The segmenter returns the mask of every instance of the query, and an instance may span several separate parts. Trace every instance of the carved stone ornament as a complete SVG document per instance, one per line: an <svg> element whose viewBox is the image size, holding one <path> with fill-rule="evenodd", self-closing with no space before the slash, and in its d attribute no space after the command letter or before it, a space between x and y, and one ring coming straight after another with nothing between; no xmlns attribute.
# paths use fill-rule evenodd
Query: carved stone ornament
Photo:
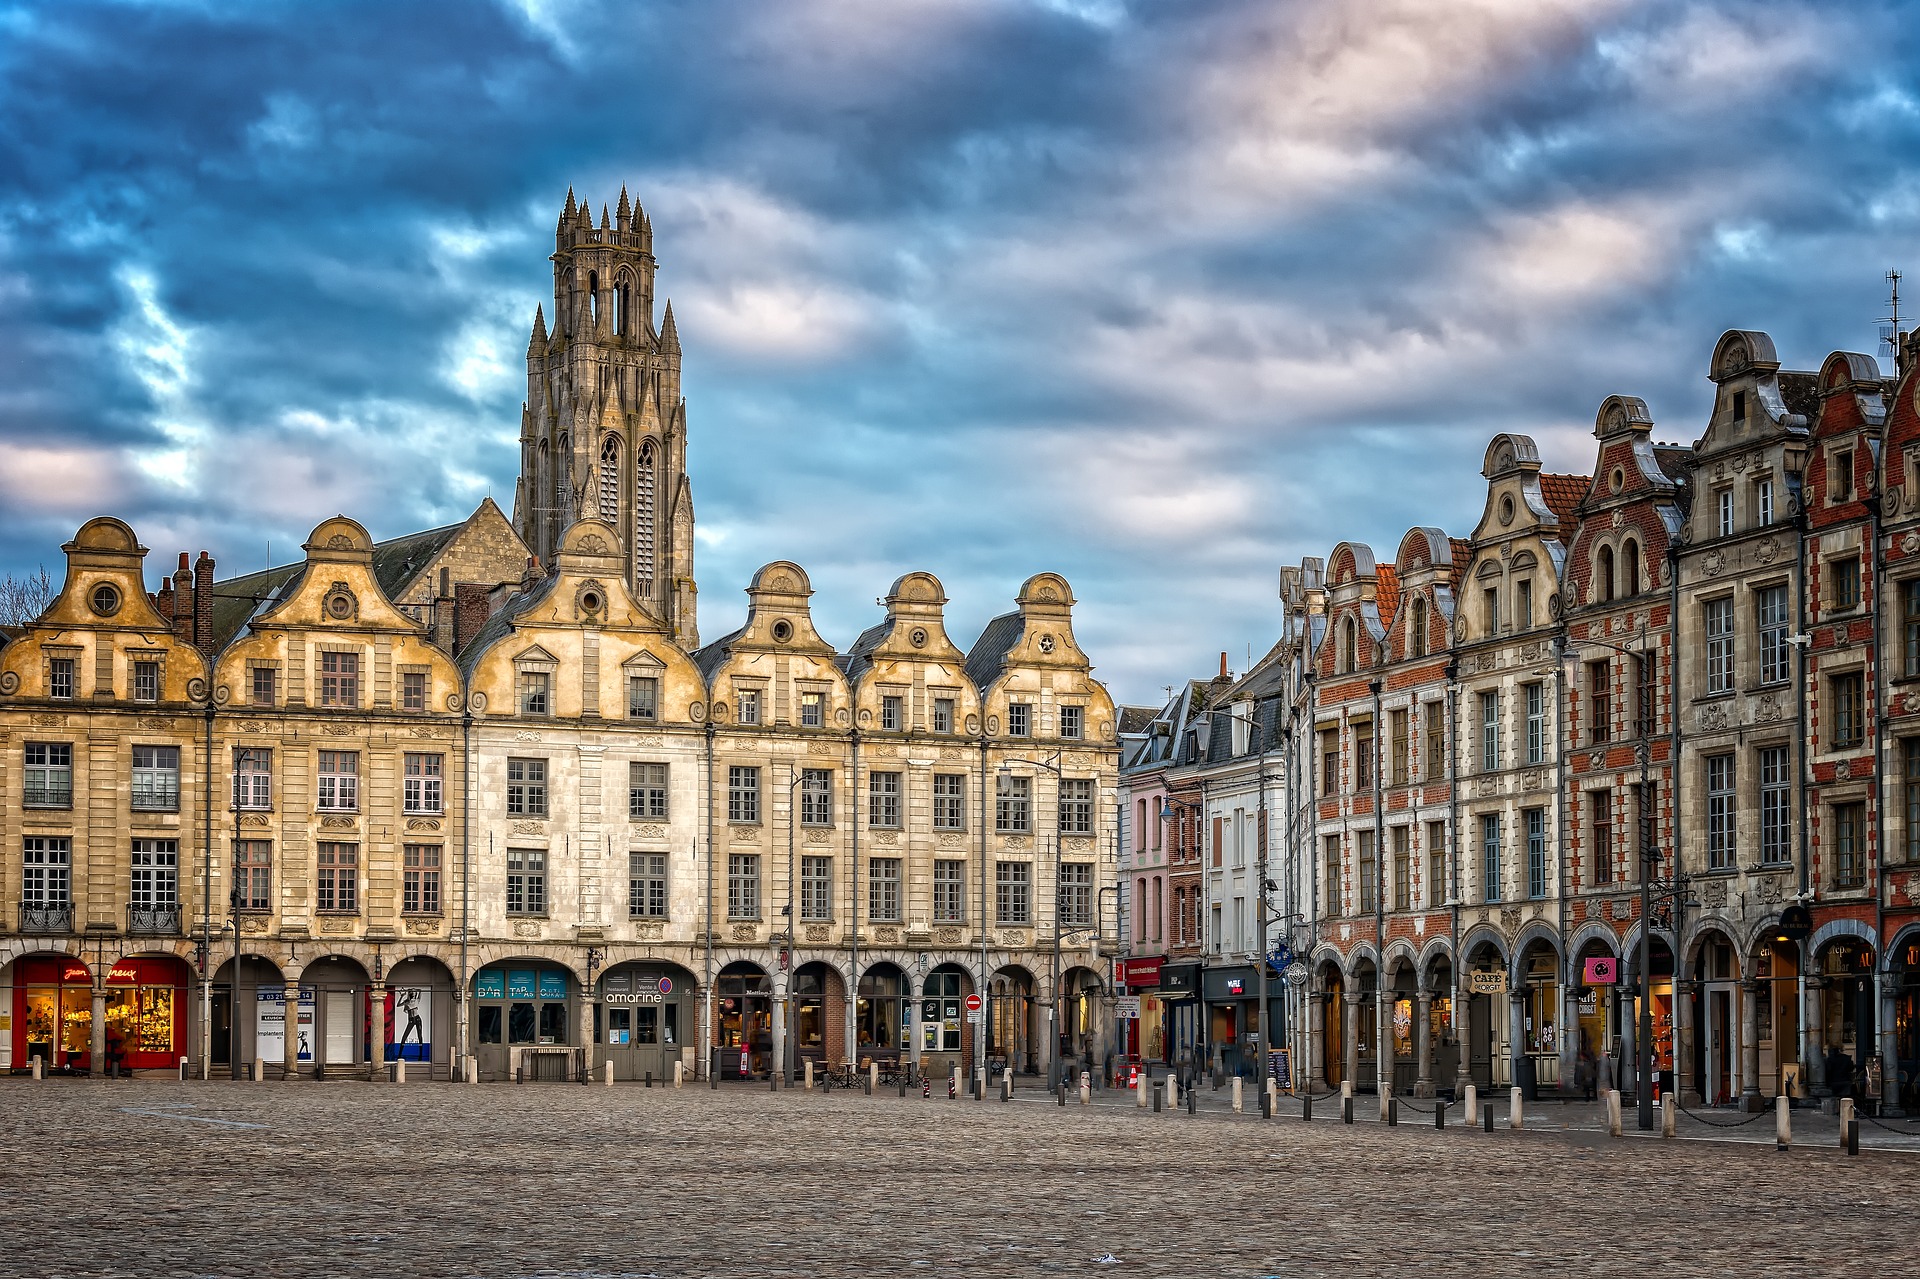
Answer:
<svg viewBox="0 0 1920 1279"><path fill-rule="evenodd" d="M1729 723L1728 711L1724 706L1714 705L1705 708L1700 715L1700 725L1703 731L1712 732L1721 731L1727 728Z"/></svg>
<svg viewBox="0 0 1920 1279"><path fill-rule="evenodd" d="M965 838L961 834L950 832L939 835L939 847L943 849L957 849L965 847Z"/></svg>
<svg viewBox="0 0 1920 1279"><path fill-rule="evenodd" d="M1029 935L1023 931L1011 930L1003 930L996 935L999 945L1005 948L1018 949L1025 948L1030 944Z"/></svg>
<svg viewBox="0 0 1920 1279"><path fill-rule="evenodd" d="M695 723L703 722L707 712L706 707L702 702L696 701L689 706L689 719Z"/></svg>
<svg viewBox="0 0 1920 1279"><path fill-rule="evenodd" d="M1548 600L1548 609L1550 617L1557 620L1561 617L1563 610L1563 603L1559 592L1549 594Z"/></svg>
<svg viewBox="0 0 1920 1279"><path fill-rule="evenodd" d="M830 741L810 741L808 745L808 753L815 756L834 757L839 753L836 744Z"/></svg>
<svg viewBox="0 0 1920 1279"><path fill-rule="evenodd" d="M269 726L266 722L254 719L240 721L238 727L243 733L264 733L269 731Z"/></svg>
<svg viewBox="0 0 1920 1279"><path fill-rule="evenodd" d="M404 922L406 932L411 935L420 936L430 936L436 934L439 930L441 921L437 918L425 917L407 918Z"/></svg>
<svg viewBox="0 0 1920 1279"><path fill-rule="evenodd" d="M1510 936L1518 932L1521 922L1521 910L1513 905L1501 908L1500 917L1500 927Z"/></svg>
<svg viewBox="0 0 1920 1279"><path fill-rule="evenodd" d="M20 683L18 672L8 671L0 674L0 695L12 695L17 693Z"/></svg>
<svg viewBox="0 0 1920 1279"><path fill-rule="evenodd" d="M1830 634L1830 641L1832 646L1837 649L1849 649L1852 645L1852 638L1849 628L1843 624L1832 626Z"/></svg>
<svg viewBox="0 0 1920 1279"><path fill-rule="evenodd" d="M775 576L768 583L769 588L776 591L791 592L796 589L796 584L790 576L783 573Z"/></svg>
<svg viewBox="0 0 1920 1279"><path fill-rule="evenodd" d="M1757 881L1756 891L1760 901L1769 904L1779 903L1783 896L1783 882L1781 876L1770 875Z"/></svg>
<svg viewBox="0 0 1920 1279"><path fill-rule="evenodd" d="M231 700L231 691L229 686L224 683L215 687L213 700L217 706L227 706Z"/></svg>
<svg viewBox="0 0 1920 1279"><path fill-rule="evenodd" d="M1611 902L1610 915L1616 921L1625 920L1631 918L1633 910L1632 902L1623 898L1616 898Z"/></svg>
<svg viewBox="0 0 1920 1279"><path fill-rule="evenodd" d="M1764 564L1772 564L1782 552L1782 545L1779 539L1770 535L1761 540L1756 547L1756 557Z"/></svg>
<svg viewBox="0 0 1920 1279"><path fill-rule="evenodd" d="M957 761L966 759L967 752L961 748L955 747L941 747L939 754L939 758L944 761Z"/></svg>
<svg viewBox="0 0 1920 1279"><path fill-rule="evenodd" d="M272 921L267 915L255 915L241 916L241 931L246 934L255 935L264 934L270 931Z"/></svg>
<svg viewBox="0 0 1920 1279"><path fill-rule="evenodd" d="M1480 671L1491 671L1496 669L1498 665L1498 656L1493 652L1484 652L1479 655L1476 665Z"/></svg>
<svg viewBox="0 0 1920 1279"><path fill-rule="evenodd" d="M871 711L867 709L861 709L858 713L858 721L862 726L866 726L871 723L872 715Z"/></svg>
<svg viewBox="0 0 1920 1279"><path fill-rule="evenodd" d="M1725 555L1717 549L1707 552L1701 559L1702 572L1709 577L1716 577L1725 571L1727 561Z"/></svg>
<svg viewBox="0 0 1920 1279"><path fill-rule="evenodd" d="M538 835L546 832L544 823L537 821L517 821L510 824L510 833L517 834Z"/></svg>
<svg viewBox="0 0 1920 1279"><path fill-rule="evenodd" d="M525 742L537 742L542 740L540 732L529 730L522 730L515 733L515 740Z"/></svg>
<svg viewBox="0 0 1920 1279"><path fill-rule="evenodd" d="M1612 512L1611 519L1611 527L1617 529L1621 527L1625 521L1625 514L1623 508L1617 508Z"/></svg>
<svg viewBox="0 0 1920 1279"><path fill-rule="evenodd" d="M357 827L357 818L345 816L330 816L321 818L320 826L325 829L334 829L349 830Z"/></svg>
<svg viewBox="0 0 1920 1279"><path fill-rule="evenodd" d="M1003 839L1003 846L1010 851L1023 851L1029 848L1030 843L1026 836L1008 836Z"/></svg>
<svg viewBox="0 0 1920 1279"><path fill-rule="evenodd" d="M68 719L64 714L37 713L31 716L31 721L34 725L52 727L65 725Z"/></svg>
<svg viewBox="0 0 1920 1279"><path fill-rule="evenodd" d="M190 700L201 701L206 699L208 691L208 684L204 678L197 676L189 679L187 686L187 694Z"/></svg>
<svg viewBox="0 0 1920 1279"><path fill-rule="evenodd" d="M970 715L966 718L965 729L970 734L977 734L980 730L980 718L976 715Z"/></svg>
<svg viewBox="0 0 1920 1279"><path fill-rule="evenodd" d="M1762 696L1755 702L1753 718L1756 723L1766 723L1779 721L1783 713L1779 697L1770 693Z"/></svg>
<svg viewBox="0 0 1920 1279"><path fill-rule="evenodd" d="M825 924L807 924L803 930L803 941L812 944L821 944L830 943L832 939L832 926Z"/></svg>
<svg viewBox="0 0 1920 1279"><path fill-rule="evenodd" d="M803 841L807 846L823 846L832 843L832 831L826 828L814 827L805 830Z"/></svg>
<svg viewBox="0 0 1920 1279"><path fill-rule="evenodd" d="M882 743L875 750L876 755L883 758L897 758L901 752L897 744L889 743ZM862 711L863 723L867 712Z"/></svg>
<svg viewBox="0 0 1920 1279"><path fill-rule="evenodd" d="M351 935L358 921L354 916L321 916L318 921L318 930L322 935L335 936Z"/></svg>
<svg viewBox="0 0 1920 1279"><path fill-rule="evenodd" d="M328 549L339 550L353 550L353 541L347 534L336 534L329 538L326 544Z"/></svg>
<svg viewBox="0 0 1920 1279"><path fill-rule="evenodd" d="M1706 907L1712 909L1725 909L1728 899L1728 886L1724 880L1710 882L1703 887L1702 900Z"/></svg>
<svg viewBox="0 0 1920 1279"><path fill-rule="evenodd" d="M1903 553L1911 556L1920 550L1920 533L1910 531L1901 538L1900 545Z"/></svg>
<svg viewBox="0 0 1920 1279"><path fill-rule="evenodd" d="M634 828L633 835L637 838L649 840L657 840L666 838L666 828L657 824L644 824Z"/></svg>
<svg viewBox="0 0 1920 1279"><path fill-rule="evenodd" d="M142 716L136 721L141 728L157 731L171 731L175 725L171 718L159 716Z"/></svg>
<svg viewBox="0 0 1920 1279"><path fill-rule="evenodd" d="M1845 782L1851 780L1853 773L1853 764L1851 760L1843 759L1835 766L1835 776L1838 781Z"/></svg>
<svg viewBox="0 0 1920 1279"><path fill-rule="evenodd" d="M1090 853L1094 851L1094 842L1091 838L1081 837L1068 837L1062 840L1063 851L1071 853Z"/></svg>
<svg viewBox="0 0 1920 1279"><path fill-rule="evenodd" d="M415 817L407 820L406 829L411 832L433 832L441 829L441 823L438 819L422 818Z"/></svg>
<svg viewBox="0 0 1920 1279"><path fill-rule="evenodd" d="M872 842L876 847L889 848L897 848L901 842L899 832L889 830L875 831L872 836Z"/></svg>
<svg viewBox="0 0 1920 1279"><path fill-rule="evenodd" d="M409 732L413 737L421 739L429 739L438 736L438 730L430 726L424 725L417 725L410 728Z"/></svg>
<svg viewBox="0 0 1920 1279"><path fill-rule="evenodd" d="M1542 657L1543 647L1538 641L1525 643L1522 648L1522 660L1528 662L1538 661Z"/></svg>
<svg viewBox="0 0 1920 1279"><path fill-rule="evenodd" d="M986 723L987 731L989 735L996 735L1000 732L999 725L999 721L997 716L988 716Z"/></svg>
<svg viewBox="0 0 1920 1279"><path fill-rule="evenodd" d="M964 939L963 929L956 927L939 927L934 930L935 945L952 946L959 945Z"/></svg>
<svg viewBox="0 0 1920 1279"><path fill-rule="evenodd" d="M664 939L665 929L665 922L654 921L650 922L641 922L635 925L635 934L638 939L644 941L658 941Z"/></svg>
<svg viewBox="0 0 1920 1279"><path fill-rule="evenodd" d="M265 814L242 814L238 820L238 825L247 828L266 828L270 826L270 820Z"/></svg>
<svg viewBox="0 0 1920 1279"><path fill-rule="evenodd" d="M1736 473L1744 473L1748 468L1750 461L1749 455L1741 454L1733 458L1731 464Z"/></svg>
<svg viewBox="0 0 1920 1279"><path fill-rule="evenodd" d="M734 924L730 930L731 939L737 942L752 942L757 940L759 932L758 925L747 923L745 924Z"/></svg>
<svg viewBox="0 0 1920 1279"><path fill-rule="evenodd" d="M469 698L471 709L476 713L485 711L489 703L487 695L483 692L473 692ZM458 708L453 699L449 698L449 710L457 710Z"/></svg>
<svg viewBox="0 0 1920 1279"><path fill-rule="evenodd" d="M323 726L323 732L330 736L351 736L356 732L355 727L350 724L342 724L330 723Z"/></svg>
<svg viewBox="0 0 1920 1279"><path fill-rule="evenodd" d="M735 825L730 828L730 837L734 842L747 843L758 842L760 829L757 825Z"/></svg>
<svg viewBox="0 0 1920 1279"><path fill-rule="evenodd" d="M538 938L542 931L541 926L538 922L529 920L515 921L514 928L515 936L523 938Z"/></svg>
<svg viewBox="0 0 1920 1279"><path fill-rule="evenodd" d="M577 541L576 546L579 553L597 556L609 554L609 546L605 539L595 533L588 533Z"/></svg>
<svg viewBox="0 0 1920 1279"><path fill-rule="evenodd" d="M1465 615L1457 616L1453 628L1456 643L1466 643L1469 638L1469 625Z"/></svg>

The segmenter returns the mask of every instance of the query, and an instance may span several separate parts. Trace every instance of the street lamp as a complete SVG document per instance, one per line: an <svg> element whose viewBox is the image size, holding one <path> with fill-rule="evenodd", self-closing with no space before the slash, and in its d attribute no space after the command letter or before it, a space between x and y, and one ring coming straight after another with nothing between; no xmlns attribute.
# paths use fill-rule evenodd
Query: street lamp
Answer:
<svg viewBox="0 0 1920 1279"><path fill-rule="evenodd" d="M795 972L795 883L796 861L795 830L799 820L798 791L806 780L806 770L794 767L791 771L789 787L787 900L784 910L786 921L786 936L781 967L782 975L783 1040L780 1046L778 1067L784 1084L790 1084L794 1074L795 1064L795 1037L793 991Z"/></svg>

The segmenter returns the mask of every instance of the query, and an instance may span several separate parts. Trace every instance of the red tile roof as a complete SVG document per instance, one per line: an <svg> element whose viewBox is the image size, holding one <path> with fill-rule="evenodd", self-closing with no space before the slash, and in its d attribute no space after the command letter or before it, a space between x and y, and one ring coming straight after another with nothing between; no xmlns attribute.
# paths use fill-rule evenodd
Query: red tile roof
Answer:
<svg viewBox="0 0 1920 1279"><path fill-rule="evenodd" d="M1399 586L1396 569L1389 565L1376 565L1376 606L1383 627L1391 629L1393 623L1399 595Z"/></svg>
<svg viewBox="0 0 1920 1279"><path fill-rule="evenodd" d="M1575 526L1574 512L1581 501L1587 496L1592 486L1592 476L1543 473L1539 477L1544 499L1559 519L1561 540L1571 543Z"/></svg>
<svg viewBox="0 0 1920 1279"><path fill-rule="evenodd" d="M1465 574L1471 554L1471 544L1468 539L1449 537L1451 556L1450 587L1457 600L1460 586Z"/></svg>

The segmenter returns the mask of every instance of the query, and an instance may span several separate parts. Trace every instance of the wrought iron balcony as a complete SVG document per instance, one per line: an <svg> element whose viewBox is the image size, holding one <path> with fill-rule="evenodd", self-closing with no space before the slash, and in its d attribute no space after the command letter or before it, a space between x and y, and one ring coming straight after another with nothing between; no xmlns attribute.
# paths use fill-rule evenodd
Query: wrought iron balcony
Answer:
<svg viewBox="0 0 1920 1279"><path fill-rule="evenodd" d="M163 906L131 906L128 911L128 933L136 935L178 936L182 934L182 910L179 904Z"/></svg>
<svg viewBox="0 0 1920 1279"><path fill-rule="evenodd" d="M23 806L31 808L47 808L70 809L72 805L72 782L28 780L23 789Z"/></svg>
<svg viewBox="0 0 1920 1279"><path fill-rule="evenodd" d="M20 931L24 933L59 934L71 933L73 929L73 908L71 904L58 905L22 904L19 909Z"/></svg>

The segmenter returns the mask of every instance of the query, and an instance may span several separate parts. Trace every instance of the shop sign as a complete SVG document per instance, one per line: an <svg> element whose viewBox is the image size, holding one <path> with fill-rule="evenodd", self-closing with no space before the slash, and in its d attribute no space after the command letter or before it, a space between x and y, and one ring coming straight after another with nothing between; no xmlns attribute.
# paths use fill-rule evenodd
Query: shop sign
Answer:
<svg viewBox="0 0 1920 1279"><path fill-rule="evenodd" d="M1276 1087L1281 1090L1291 1090L1290 1063L1290 1050L1283 1047L1268 1050L1268 1073L1276 1082Z"/></svg>
<svg viewBox="0 0 1920 1279"><path fill-rule="evenodd" d="M314 1036L316 991L311 987L304 986L300 988L297 1010L297 1021L296 1060L300 1063L311 1063L314 1059Z"/></svg>
<svg viewBox="0 0 1920 1279"><path fill-rule="evenodd" d="M538 997L543 1000L565 1000L567 993L565 978L561 973L550 971L541 971L539 975L538 990Z"/></svg>
<svg viewBox="0 0 1920 1279"><path fill-rule="evenodd" d="M1135 987L1153 987L1159 983L1165 960L1163 956L1129 958L1118 961L1120 984Z"/></svg>
<svg viewBox="0 0 1920 1279"><path fill-rule="evenodd" d="M1225 980L1226 993L1232 997L1242 997L1245 992L1245 982L1243 978L1232 977Z"/></svg>
<svg viewBox="0 0 1920 1279"><path fill-rule="evenodd" d="M1138 1020L1140 1013L1140 998L1136 996L1121 996L1115 998L1115 1012L1117 1017L1124 1020Z"/></svg>
<svg viewBox="0 0 1920 1279"><path fill-rule="evenodd" d="M1471 970L1469 974L1469 989L1472 993L1493 995L1505 993L1508 988L1507 973L1503 970Z"/></svg>
<svg viewBox="0 0 1920 1279"><path fill-rule="evenodd" d="M505 973L499 970L486 970L477 975L475 982L475 997L481 999L505 999Z"/></svg>
<svg viewBox="0 0 1920 1279"><path fill-rule="evenodd" d="M507 997L514 999L534 999L536 990L536 973L532 970L513 970L507 974Z"/></svg>
<svg viewBox="0 0 1920 1279"><path fill-rule="evenodd" d="M609 991L602 997L605 1004L613 1006L658 1005L663 1003L663 995L656 991L641 990L643 991Z"/></svg>
<svg viewBox="0 0 1920 1279"><path fill-rule="evenodd" d="M1198 966L1190 965L1167 965L1162 968L1160 975L1160 989L1168 992L1191 993L1195 990L1198 974Z"/></svg>
<svg viewBox="0 0 1920 1279"><path fill-rule="evenodd" d="M1600 986L1617 984L1619 975L1618 970L1619 961L1612 956L1587 957L1583 962L1583 983L1589 986Z"/></svg>
<svg viewBox="0 0 1920 1279"><path fill-rule="evenodd" d="M281 986L261 986L256 992L255 1035L255 1056L262 1061L275 1064L284 1063L285 1041L285 988Z"/></svg>
<svg viewBox="0 0 1920 1279"><path fill-rule="evenodd" d="M1775 939L1782 942L1795 942L1805 939L1812 931L1812 919L1810 911L1806 906L1796 903L1784 908L1773 931Z"/></svg>

